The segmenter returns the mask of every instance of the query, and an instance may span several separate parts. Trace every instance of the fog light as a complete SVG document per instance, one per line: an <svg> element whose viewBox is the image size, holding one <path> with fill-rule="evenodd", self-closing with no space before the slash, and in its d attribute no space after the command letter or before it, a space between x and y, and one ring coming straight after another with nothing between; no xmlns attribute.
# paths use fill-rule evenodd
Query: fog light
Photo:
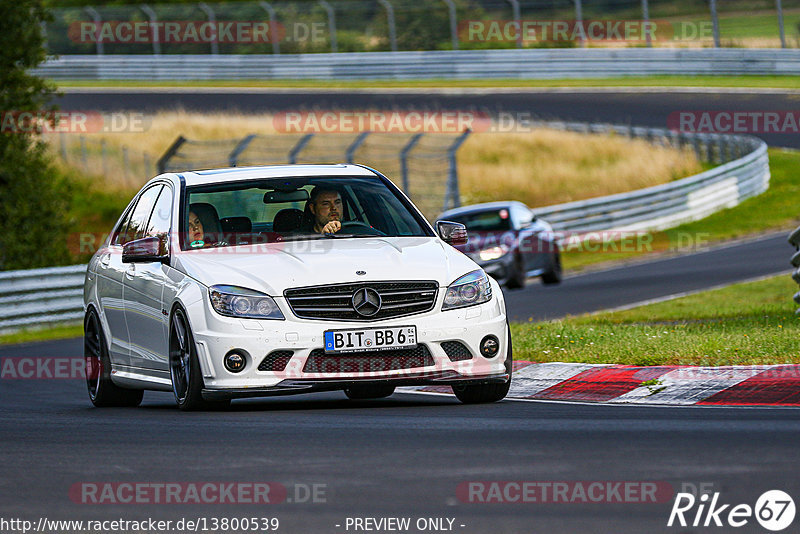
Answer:
<svg viewBox="0 0 800 534"><path fill-rule="evenodd" d="M233 350L229 352L224 358L224 365L227 370L233 373L237 373L241 371L245 368L246 362L246 358L241 352Z"/></svg>
<svg viewBox="0 0 800 534"><path fill-rule="evenodd" d="M498 339L493 335L488 335L484 337L480 344L480 351L482 355L487 358L492 358L497 355L500 347Z"/></svg>

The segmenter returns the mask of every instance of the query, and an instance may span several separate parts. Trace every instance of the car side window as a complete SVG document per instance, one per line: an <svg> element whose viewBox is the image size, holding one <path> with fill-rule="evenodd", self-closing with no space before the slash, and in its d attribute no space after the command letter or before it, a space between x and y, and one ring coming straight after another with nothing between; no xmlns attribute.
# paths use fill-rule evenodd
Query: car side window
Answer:
<svg viewBox="0 0 800 534"><path fill-rule="evenodd" d="M129 224L133 210L134 209L130 209L124 218L117 227L114 231L113 239L111 240L111 244L116 245L120 245L127 241L125 232Z"/></svg>
<svg viewBox="0 0 800 534"><path fill-rule="evenodd" d="M164 237L169 233L171 224L172 204L172 193L171 188L164 186L155 204L145 231L143 237Z"/></svg>
<svg viewBox="0 0 800 534"><path fill-rule="evenodd" d="M130 241L144 237L148 222L154 205L159 194L164 186L160 184L150 188L143 192L131 214L130 220L124 232L119 235L115 244L123 245Z"/></svg>

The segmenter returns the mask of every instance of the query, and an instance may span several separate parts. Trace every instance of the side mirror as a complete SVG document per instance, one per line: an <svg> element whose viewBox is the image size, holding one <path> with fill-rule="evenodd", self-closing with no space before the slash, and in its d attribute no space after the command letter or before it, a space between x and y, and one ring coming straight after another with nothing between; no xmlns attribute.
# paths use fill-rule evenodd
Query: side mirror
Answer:
<svg viewBox="0 0 800 534"><path fill-rule="evenodd" d="M441 239L445 242L453 246L458 245L465 245L468 241L468 234L465 225L449 221L441 220L436 222L437 231Z"/></svg>
<svg viewBox="0 0 800 534"><path fill-rule="evenodd" d="M167 251L166 243L160 237L147 237L131 241L123 245L122 258L122 263L135 263L154 262L169 263L169 255Z"/></svg>

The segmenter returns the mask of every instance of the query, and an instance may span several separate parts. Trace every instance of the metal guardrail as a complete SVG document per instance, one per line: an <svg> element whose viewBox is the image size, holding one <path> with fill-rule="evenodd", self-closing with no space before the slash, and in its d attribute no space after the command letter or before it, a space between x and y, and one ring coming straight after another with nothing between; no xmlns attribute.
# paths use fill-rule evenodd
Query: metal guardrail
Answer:
<svg viewBox="0 0 800 534"><path fill-rule="evenodd" d="M724 164L713 169L685 178L664 184L630 192L534 209L535 213L552 224L554 230L582 232L608 230L642 231L647 230L660 230L702 218L722 209L734 206L743 200L766 191L769 185L770 173L766 143L756 137L740 135L698 134L678 134L670 130L594 124L590 131L611 133L660 141L675 146L693 146L701 158ZM579 123L544 123L549 126L575 131L587 131L587 125Z"/></svg>
<svg viewBox="0 0 800 534"><path fill-rule="evenodd" d="M793 255L791 259L791 264L795 269L792 274L792 278L796 283L800 284L800 227L799 227L792 231L788 237L788 242L795 247L796 252ZM795 303L800 304L800 290L794 294L793 299ZM796 312L800 316L800 307Z"/></svg>
<svg viewBox="0 0 800 534"><path fill-rule="evenodd" d="M75 265L73 266L0 272L0 327L0 332L28 326L37 326L56 323L81 321L83 314L83 287L87 265Z"/></svg>
<svg viewBox="0 0 800 534"><path fill-rule="evenodd" d="M793 75L800 71L800 49L655 49L637 48L615 49L524 49L297 54L291 55L85 55L63 56L49 60L33 71L38 75L54 79L118 80L153 80L318 79L333 80L356 79L545 79L669 75Z"/></svg>
<svg viewBox="0 0 800 534"><path fill-rule="evenodd" d="M546 126L574 131L608 133L644 138L656 143L693 147L702 159L714 160L723 164L700 174L658 186L621 194L535 209L535 213L549 221L556 231L643 230L661 229L706 216L718 210L736 205L743 199L760 194L768 188L770 175L766 143L755 137L696 134L679 134L667 130L596 124L549 122ZM29 326L36 326L68 321L79 321L83 313L82 294L86 264L66 267L0 272L0 331ZM790 237L790 243L800 247L800 227ZM800 267L799 251L792 259L794 267ZM800 284L800 268L792 276ZM800 291L794 298L800 304Z"/></svg>

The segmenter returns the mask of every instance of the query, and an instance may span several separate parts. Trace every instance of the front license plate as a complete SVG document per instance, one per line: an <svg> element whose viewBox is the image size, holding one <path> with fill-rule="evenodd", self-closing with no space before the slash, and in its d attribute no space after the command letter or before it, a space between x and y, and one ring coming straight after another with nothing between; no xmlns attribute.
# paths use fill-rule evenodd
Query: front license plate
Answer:
<svg viewBox="0 0 800 534"><path fill-rule="evenodd" d="M364 351L371 351L404 348L411 348L417 346L416 326L403 326L398 327L339 330L324 331L325 353L344 353Z"/></svg>

